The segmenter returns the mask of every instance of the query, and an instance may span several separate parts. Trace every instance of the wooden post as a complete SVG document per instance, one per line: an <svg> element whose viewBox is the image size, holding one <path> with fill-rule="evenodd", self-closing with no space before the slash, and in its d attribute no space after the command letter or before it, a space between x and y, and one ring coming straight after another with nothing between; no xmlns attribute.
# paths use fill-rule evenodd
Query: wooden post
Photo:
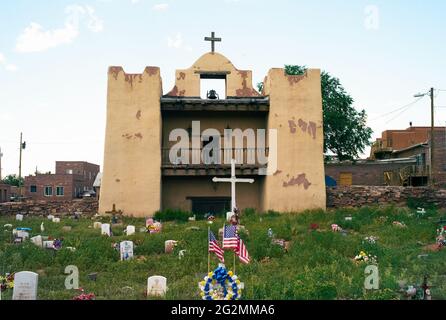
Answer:
<svg viewBox="0 0 446 320"><path fill-rule="evenodd" d="M236 271L236 253L234 250L233 257L233 272L235 275Z"/></svg>
<svg viewBox="0 0 446 320"><path fill-rule="evenodd" d="M21 173L22 165L22 150L23 146L22 137L22 133L20 133L20 140L19 157L19 193L20 199L22 196L21 178L22 175Z"/></svg>
<svg viewBox="0 0 446 320"><path fill-rule="evenodd" d="M208 225L208 274L210 271L210 258L209 243L210 242L209 239L210 228Z"/></svg>

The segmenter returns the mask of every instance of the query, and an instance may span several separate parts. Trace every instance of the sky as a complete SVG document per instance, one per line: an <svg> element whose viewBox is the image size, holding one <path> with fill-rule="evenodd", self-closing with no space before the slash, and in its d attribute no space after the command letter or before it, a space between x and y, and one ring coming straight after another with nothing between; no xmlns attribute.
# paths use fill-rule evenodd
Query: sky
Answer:
<svg viewBox="0 0 446 320"><path fill-rule="evenodd" d="M345 1L341 0L279 0L273 1L251 0L55 0L0 0L0 141L3 175L19 173L19 138L22 131L27 146L23 153L23 175L33 174L37 167L40 172L55 171L55 160L88 161L102 165L105 131L107 70L109 66L122 66L128 73L141 73L145 66L160 66L165 94L173 87L175 70L189 67L203 54L210 50L210 44L202 40L213 31L224 40L216 45L216 50L230 59L237 68L253 70L253 84L263 80L269 69L287 64L297 64L324 70L339 78L345 89L355 100L354 106L359 110L365 109L368 115L368 124L374 131L373 138L379 137L384 129L406 129L411 121L416 126L430 126L430 102L428 96L397 112L389 113L415 101L414 94L436 88L436 125L446 126L446 45L444 41L446 29L446 0Z"/></svg>

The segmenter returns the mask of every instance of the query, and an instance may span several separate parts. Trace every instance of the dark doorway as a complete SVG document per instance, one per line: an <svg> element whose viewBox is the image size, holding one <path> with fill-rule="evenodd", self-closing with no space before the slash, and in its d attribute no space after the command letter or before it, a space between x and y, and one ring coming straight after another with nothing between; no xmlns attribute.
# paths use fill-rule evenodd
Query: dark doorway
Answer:
<svg viewBox="0 0 446 320"><path fill-rule="evenodd" d="M223 215L224 216L226 212L230 211L230 204L231 200L230 197L195 197L193 198L189 198L192 202L192 213L200 215L204 215L209 213L215 216Z"/></svg>

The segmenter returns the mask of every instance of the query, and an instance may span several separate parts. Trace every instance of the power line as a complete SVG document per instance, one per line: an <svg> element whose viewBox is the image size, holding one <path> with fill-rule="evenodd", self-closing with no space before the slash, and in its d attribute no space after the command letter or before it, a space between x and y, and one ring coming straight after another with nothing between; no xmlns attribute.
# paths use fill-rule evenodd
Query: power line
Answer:
<svg viewBox="0 0 446 320"><path fill-rule="evenodd" d="M387 124L392 121L399 117L401 115L405 112L409 110L409 109L416 103L412 104L408 106L399 113L394 117L387 121L386 120L386 124Z"/></svg>
<svg viewBox="0 0 446 320"><path fill-rule="evenodd" d="M379 116L375 118L370 120L370 121L374 121L382 118L392 114L399 111L404 110L401 112L407 111L402 109L408 108L415 104L424 98L424 96L423 96L421 97L420 97L414 101L408 104L398 108L394 110Z"/></svg>

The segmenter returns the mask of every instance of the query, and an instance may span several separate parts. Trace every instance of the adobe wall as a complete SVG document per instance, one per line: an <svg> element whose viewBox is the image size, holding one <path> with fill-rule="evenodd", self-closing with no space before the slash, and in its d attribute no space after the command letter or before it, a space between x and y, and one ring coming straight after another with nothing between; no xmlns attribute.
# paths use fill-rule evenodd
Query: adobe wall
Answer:
<svg viewBox="0 0 446 320"><path fill-rule="evenodd" d="M161 205L161 122L160 99L162 92L162 87L159 67L147 67L142 74L126 74L121 67L110 67L108 73L107 120L105 140L103 176L100 192L99 212L102 214L112 210L114 203L117 210L122 210L126 215L141 216L148 216L160 209Z"/></svg>
<svg viewBox="0 0 446 320"><path fill-rule="evenodd" d="M304 75L298 76L285 75L285 70L276 68L270 70L264 83L264 94L270 96L270 110L268 120L268 130L277 129L278 133L277 160L277 171L272 175L266 177L262 197L263 201L262 206L263 211L272 210L283 212L300 211L308 209L325 209L325 181L323 157L323 124L320 70L310 68ZM269 146L270 154L272 151L272 146L270 141Z"/></svg>

